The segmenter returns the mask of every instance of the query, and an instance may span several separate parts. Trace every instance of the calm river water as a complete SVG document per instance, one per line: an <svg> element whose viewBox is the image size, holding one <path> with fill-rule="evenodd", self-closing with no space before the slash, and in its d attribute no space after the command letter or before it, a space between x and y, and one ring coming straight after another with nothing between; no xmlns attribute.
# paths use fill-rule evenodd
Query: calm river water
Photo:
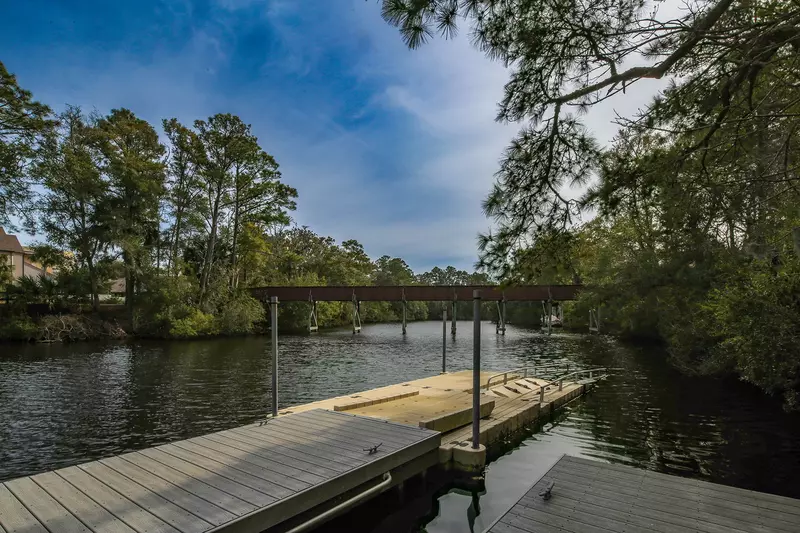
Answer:
<svg viewBox="0 0 800 533"><path fill-rule="evenodd" d="M601 365L622 369L585 399L572 405L542 430L488 466L485 491L476 494L457 489L407 495L391 509L364 509L327 527L367 532L481 532L509 507L563 452L800 498L800 416L782 413L780 403L746 385L730 380L685 377L669 367L656 347L629 347L610 338L561 333L550 336L510 326L505 337L495 335L493 325L484 322L482 334L483 367L504 369L528 365L538 360L565 358L582 365ZM0 344L0 481L241 425L254 421L270 409L270 359L268 338L250 338L176 342L136 342L121 344L30 345ZM430 322L410 324L408 336L402 337L399 325L367 325L359 336L342 329L311 336L285 336L280 339L280 407L312 401L435 374L441 369L441 324ZM471 323L462 322L456 339L448 338L448 371L471 367L472 342Z"/></svg>

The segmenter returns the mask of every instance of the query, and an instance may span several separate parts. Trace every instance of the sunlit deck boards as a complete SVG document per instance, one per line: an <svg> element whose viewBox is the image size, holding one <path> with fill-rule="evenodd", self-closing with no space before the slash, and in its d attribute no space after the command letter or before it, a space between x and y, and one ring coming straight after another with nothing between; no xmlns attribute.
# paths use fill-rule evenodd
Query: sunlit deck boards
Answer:
<svg viewBox="0 0 800 533"><path fill-rule="evenodd" d="M436 432L380 420L318 409L277 418L262 426L255 424L16 480L0 483L0 533L70 532L157 533L198 533L207 531L258 532L291 518L438 448L441 438ZM370 455L364 449L381 443L377 453Z"/></svg>
<svg viewBox="0 0 800 533"><path fill-rule="evenodd" d="M534 533L569 532L576 533L649 532L763 533L770 532L787 533L800 531L800 500L735 488L628 467L567 456L563 456L516 504L489 529L489 533ZM551 482L555 482L549 501L539 495Z"/></svg>

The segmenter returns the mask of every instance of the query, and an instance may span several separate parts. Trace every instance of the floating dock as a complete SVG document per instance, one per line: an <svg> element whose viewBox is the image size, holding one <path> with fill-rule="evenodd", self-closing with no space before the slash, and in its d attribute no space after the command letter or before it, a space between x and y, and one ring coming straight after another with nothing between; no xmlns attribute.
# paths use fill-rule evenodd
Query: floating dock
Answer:
<svg viewBox="0 0 800 533"><path fill-rule="evenodd" d="M504 515L489 528L488 533L563 533L656 532L671 533L696 532L719 533L787 533L800 531L800 500L741 489L624 466L604 463L565 455Z"/></svg>
<svg viewBox="0 0 800 533"><path fill-rule="evenodd" d="M255 533L267 530L296 533L308 530L351 507L439 464L449 468L475 467L474 459L460 460L460 455L468 455L472 430L472 371L449 373L281 410L278 416L253 424L6 482L0 484L0 533L199 533L204 532ZM587 374L575 373L568 379L551 380L523 371L482 372L480 384L480 442L487 447L535 420L540 415L582 394L594 379L578 379Z"/></svg>
<svg viewBox="0 0 800 533"><path fill-rule="evenodd" d="M410 426L423 427L441 432L440 462L444 467L460 469L459 451L470 446L472 433L472 370L444 374L293 407L279 411L279 417L314 409L326 409L390 421ZM481 372L481 402L480 443L488 448L490 453L510 435L534 423L541 414L550 414L553 410L582 395L601 375L601 369L569 373L566 379L553 380L542 376L559 373L555 366L539 366L539 374L535 368L502 372L492 371Z"/></svg>
<svg viewBox="0 0 800 533"><path fill-rule="evenodd" d="M8 533L87 533L91 532L140 533L261 532L375 480L388 486L392 481L391 472L428 455L434 463L441 436L436 432L363 417L323 410L312 410L291 416L208 435L6 482L0 485L0 531Z"/></svg>

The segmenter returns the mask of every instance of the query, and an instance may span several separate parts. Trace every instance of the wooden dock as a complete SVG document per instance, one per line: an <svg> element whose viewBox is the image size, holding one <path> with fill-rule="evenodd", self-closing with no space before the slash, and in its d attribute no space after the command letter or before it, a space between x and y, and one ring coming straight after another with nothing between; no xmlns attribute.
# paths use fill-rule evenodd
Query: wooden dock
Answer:
<svg viewBox="0 0 800 533"><path fill-rule="evenodd" d="M481 468L484 463L459 462L458 457L469 455L472 420L472 371L445 374L285 409L276 417L262 422L88 463L0 483L0 533L199 533L203 532L254 533L269 529L282 533L308 521L326 517L342 509L343 502L356 504L434 466ZM583 381L552 381L512 372L481 372L480 442L488 448L546 413L583 393L591 383Z"/></svg>
<svg viewBox="0 0 800 533"><path fill-rule="evenodd" d="M460 446L466 447L471 437L472 371L459 371L430 377L293 407L280 411L279 417L312 409L327 409L387 420L411 426L422 426L442 432L440 463L446 467L453 466L453 451ZM487 384L490 377L499 375L498 371L482 371L481 375L482 391L482 418L480 426L480 443L487 447L491 453L495 445L501 445L506 437L534 423L539 417L584 394L591 384L580 380L565 382L561 388L547 380L509 373L507 379Z"/></svg>
<svg viewBox="0 0 800 533"><path fill-rule="evenodd" d="M435 463L440 440L438 432L350 414L321 410L311 410L272 420L263 425L255 424L11 481L0 484L0 533L197 533L211 531L258 533L368 484L382 481L384 475L427 456Z"/></svg>
<svg viewBox="0 0 800 533"><path fill-rule="evenodd" d="M663 474L631 467L604 463L565 455L504 515L489 528L489 533L563 533L656 532L671 533L694 532L717 533L795 533L800 531L800 500ZM543 494L553 482L548 500Z"/></svg>

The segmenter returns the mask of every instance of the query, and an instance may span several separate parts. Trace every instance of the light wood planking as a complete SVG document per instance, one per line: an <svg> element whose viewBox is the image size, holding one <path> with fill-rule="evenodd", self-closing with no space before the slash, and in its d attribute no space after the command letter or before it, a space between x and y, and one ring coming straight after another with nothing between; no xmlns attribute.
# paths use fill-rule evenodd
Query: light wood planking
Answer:
<svg viewBox="0 0 800 533"><path fill-rule="evenodd" d="M4 484L0 484L0 524L4 529L6 533L48 533L47 531L22 503L14 496Z"/></svg>
<svg viewBox="0 0 800 533"><path fill-rule="evenodd" d="M545 531L549 526L570 533L606 533L610 531L641 531L647 533L697 532L708 533L791 533L800 531L800 501L731 487L726 487L692 479L676 477L621 465L611 465L581 458L564 456L504 515L488 530L492 533L507 533L515 528L531 532ZM544 500L539 494L551 482L555 483L550 500Z"/></svg>
<svg viewBox="0 0 800 533"><path fill-rule="evenodd" d="M66 481L53 472L48 472L31 477L33 481L47 492L64 507L94 532L113 533L135 533L135 531L90 498L76 489Z"/></svg>
<svg viewBox="0 0 800 533"><path fill-rule="evenodd" d="M51 532L68 533L92 533L88 528L40 487L30 478L21 478L7 482L6 486L16 497L36 518L42 524Z"/></svg>

